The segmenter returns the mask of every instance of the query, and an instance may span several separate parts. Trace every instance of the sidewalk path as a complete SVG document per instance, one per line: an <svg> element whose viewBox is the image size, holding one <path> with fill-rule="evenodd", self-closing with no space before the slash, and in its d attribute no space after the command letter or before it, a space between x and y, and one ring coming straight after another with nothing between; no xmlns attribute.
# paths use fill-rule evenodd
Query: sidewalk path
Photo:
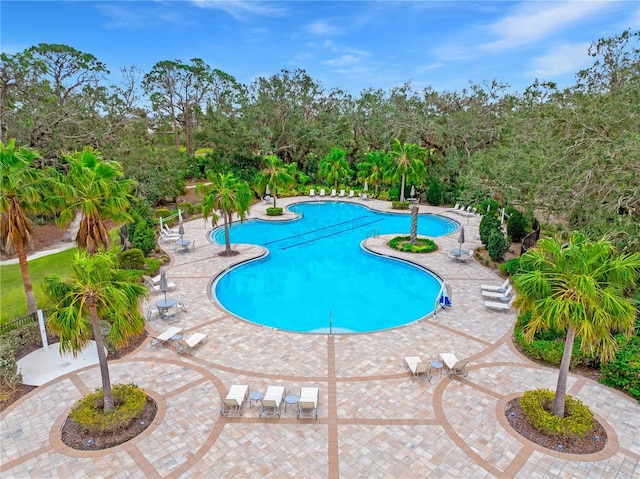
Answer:
<svg viewBox="0 0 640 479"><path fill-rule="evenodd" d="M186 237L198 240L194 253L173 255L168 274L189 309L171 326L181 326L185 333L206 332L209 340L191 356L177 354L172 347L152 347L148 341L126 358L110 363L112 383L135 382L157 401L159 408L155 421L143 434L123 445L104 451L75 451L60 442L60 428L74 402L101 384L97 366L67 374L36 389L0 414L0 465L3 478L45 477L272 478L513 478L640 478L640 406L631 398L586 378L570 374L567 391L585 402L608 431L609 441L601 453L580 456L542 449L511 430L504 416L505 403L530 388L554 388L558 370L542 367L521 356L511 342L515 313L491 313L484 308L479 283L501 282L493 273L475 261L464 264L451 263L443 251L456 244L457 234L435 240L442 249L417 260L442 275L454 290L452 309L403 327L379 333L343 335L300 334L268 329L230 316L209 297L212 277L230 265L261 255L263 249L254 245L233 245L240 254L231 258L217 256L225 247L208 242L208 230L200 219L185 223ZM319 419L296 419L295 409L289 406L280 419L259 418L257 406L245 405L243 417L220 418L221 399L232 384L248 384L251 391L264 391L268 385L281 385L294 394L303 386L319 386ZM431 382L420 380L412 383L401 362L406 354L433 360L440 352L452 352L471 361L467 378L435 375ZM475 238L479 221L462 219L441 209L422 206L420 210L440 213L463 222L469 238ZM382 237L367 240L367 247L393 255ZM154 313L148 321L148 330L154 334L168 327ZM252 208L252 217L267 218L264 204ZM364 205L385 211L388 203L371 200ZM279 199L282 207L305 198Z"/></svg>

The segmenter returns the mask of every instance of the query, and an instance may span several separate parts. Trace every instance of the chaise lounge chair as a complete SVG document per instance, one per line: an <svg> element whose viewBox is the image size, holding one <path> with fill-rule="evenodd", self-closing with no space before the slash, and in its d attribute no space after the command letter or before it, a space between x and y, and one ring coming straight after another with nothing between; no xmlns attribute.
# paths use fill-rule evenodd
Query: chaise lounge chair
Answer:
<svg viewBox="0 0 640 479"><path fill-rule="evenodd" d="M281 417L281 406L285 396L285 388L280 386L268 386L266 393L261 401L261 405L259 411L260 418L264 415L271 417L276 416Z"/></svg>
<svg viewBox="0 0 640 479"><path fill-rule="evenodd" d="M166 330L157 336L152 337L150 344L153 346L158 346L163 344L171 339L175 335L181 333L182 328L176 327L171 327Z"/></svg>
<svg viewBox="0 0 640 479"><path fill-rule="evenodd" d="M447 211L451 211L454 212L459 210L460 206L459 202L458 204L457 202L454 207L447 210Z"/></svg>
<svg viewBox="0 0 640 479"><path fill-rule="evenodd" d="M336 189L332 189L332 191L330 195L330 196L334 197L337 196L337 192Z"/></svg>
<svg viewBox="0 0 640 479"><path fill-rule="evenodd" d="M142 278L145 284L151 293L159 293L161 292L160 287L159 285L154 283L154 281L150 276L146 275L142 275ZM169 291L173 290L176 288L176 284L172 282L168 282L167 285Z"/></svg>
<svg viewBox="0 0 640 479"><path fill-rule="evenodd" d="M485 307L489 309L502 311L506 311L510 310L512 303L513 299L511 299L511 300L507 302L497 301L485 301Z"/></svg>
<svg viewBox="0 0 640 479"><path fill-rule="evenodd" d="M248 385L232 385L226 397L222 401L222 406L220 412L221 416L230 416L232 413L242 415L242 408L249 395L249 389Z"/></svg>
<svg viewBox="0 0 640 479"><path fill-rule="evenodd" d="M323 187L320 191L319 196L323 197L326 196L326 193L324 188Z"/></svg>
<svg viewBox="0 0 640 479"><path fill-rule="evenodd" d="M346 197L353 198L354 196L354 190L350 190L349 195Z"/></svg>
<svg viewBox="0 0 640 479"><path fill-rule="evenodd" d="M185 339L180 339L176 341L175 345L177 353L187 353L192 355L194 350L201 344L206 344L208 338L207 334L201 333L193 333L189 338Z"/></svg>
<svg viewBox="0 0 640 479"><path fill-rule="evenodd" d="M345 190L343 189L341 189L338 196L340 197L344 197L345 195Z"/></svg>
<svg viewBox="0 0 640 479"><path fill-rule="evenodd" d="M482 284L480 286L482 291L493 291L502 293L505 292L508 287L510 282L511 281L508 277L502 284L498 286L494 285Z"/></svg>
<svg viewBox="0 0 640 479"><path fill-rule="evenodd" d="M409 370L411 374L411 379L413 383L417 378L424 377L429 381L431 380L430 369L430 362L422 362L419 356L405 356L403 359L404 367Z"/></svg>
<svg viewBox="0 0 640 479"><path fill-rule="evenodd" d="M313 197L314 195L315 197L315 189L311 188L309 192L309 196Z"/></svg>
<svg viewBox="0 0 640 479"><path fill-rule="evenodd" d="M450 373L451 375L460 376L466 377L468 375L468 371L466 370L466 366L468 363L468 361L457 361L450 369Z"/></svg>
<svg viewBox="0 0 640 479"><path fill-rule="evenodd" d="M315 417L316 420L318 416L317 408L318 402L319 388L315 387L301 387L300 392L300 398L298 404L298 411L297 416L298 418L305 417Z"/></svg>
<svg viewBox="0 0 640 479"><path fill-rule="evenodd" d="M498 299L503 301L507 301L511 298L512 294L512 285L509 285L507 289L503 292L493 291L487 291L483 290L482 293L484 297L494 299Z"/></svg>

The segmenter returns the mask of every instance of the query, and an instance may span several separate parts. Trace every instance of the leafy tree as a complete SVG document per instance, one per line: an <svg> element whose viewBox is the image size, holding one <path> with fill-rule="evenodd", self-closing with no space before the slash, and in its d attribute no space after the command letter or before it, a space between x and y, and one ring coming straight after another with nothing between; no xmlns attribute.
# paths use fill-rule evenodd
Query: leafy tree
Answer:
<svg viewBox="0 0 640 479"><path fill-rule="evenodd" d="M101 246L108 250L111 239L104 221L109 220L117 222L123 222L132 221L128 211L132 197L130 193L134 184L133 180L123 178L122 168L119 163L102 159L100 152L92 148L88 147L81 151L63 156L69 168L67 176L60 175L59 192L65 200L65 206L58 218L59 225L67 225L77 214L81 215L79 230L76 236L78 247L86 249L90 253L96 253Z"/></svg>
<svg viewBox="0 0 640 479"><path fill-rule="evenodd" d="M259 190L263 192L269 185L273 199L273 207L276 208L277 189L288 187L294 184L294 178L292 174L292 165L295 169L295 163L288 166L284 165L281 159L274 155L268 155L263 158L264 167L257 176L256 181L256 185Z"/></svg>
<svg viewBox="0 0 640 479"><path fill-rule="evenodd" d="M218 215L217 210L223 218L225 234L225 250L224 255L229 256L238 253L232 252L229 237L229 226L232 220L233 214L237 214L241 222L244 221L252 203L253 196L249 184L236 178L232 173L220 174L212 171L208 171L207 177L212 184L200 183L196 186L196 193L204 195L202 210L202 214L206 221L211 215L213 224L218 222Z"/></svg>
<svg viewBox="0 0 640 479"><path fill-rule="evenodd" d="M426 200L430 205L439 206L443 201L443 194L442 187L440 183L437 179L432 179L429 183L426 193Z"/></svg>
<svg viewBox="0 0 640 479"><path fill-rule="evenodd" d="M367 153L364 159L357 163L357 178L360 183L364 185L365 182L373 186L375 195L377 198L380 187L384 179L384 173L388 167L388 162L386 156L380 151L377 150L372 152Z"/></svg>
<svg viewBox="0 0 640 479"><path fill-rule="evenodd" d="M402 144L396 137L393 141L390 149L388 153L389 162L386 173L386 176L393 181L401 180L400 195L400 201L404 202L405 198L404 194L405 186L405 179L412 181L419 182L426 174L426 170L424 162L427 156L427 150L415 144Z"/></svg>
<svg viewBox="0 0 640 479"><path fill-rule="evenodd" d="M501 261L509 247L507 239L501 229L495 229L491 231L487 244L487 250L491 258L495 261Z"/></svg>
<svg viewBox="0 0 640 479"><path fill-rule="evenodd" d="M528 233L530 229L530 224L526 217L518 210L515 210L511 212L509 217L507 221L507 233L511 239L515 242L520 242Z"/></svg>
<svg viewBox="0 0 640 479"><path fill-rule="evenodd" d="M494 212L490 212L482 216L479 227L479 233L481 241L485 246L487 246L492 232L497 231L502 232L502 224L500 219Z"/></svg>
<svg viewBox="0 0 640 479"><path fill-rule="evenodd" d="M531 318L524 330L525 336L530 342L537 331L551 329L566 332L565 346L559 372L552 413L563 418L568 373L574 340L577 336L581 341L581 351L598 354L602 363L613 359L617 346L613 333L620 332L628 336L632 335L636 309L627 292L634 290L640 272L640 254L619 254L608 240L589 241L582 234L573 233L566 245L550 238L541 239L536 247L526 252L520 259L520 270L511 279L517 294L514 303L521 313L531 313Z"/></svg>
<svg viewBox="0 0 640 479"><path fill-rule="evenodd" d="M0 143L0 169L1 173L0 204L0 235L3 249L9 253L17 252L24 287L28 310L30 314L35 313L38 308L28 269L27 248L33 243L34 226L28 215L50 213L56 208L56 199L52 193L52 176L46 176L44 171L34 167L33 163L39 156L38 152L24 147L17 147L13 138L8 144Z"/></svg>
<svg viewBox="0 0 640 479"><path fill-rule="evenodd" d="M337 189L338 183L347 179L353 173L346 159L346 155L345 151L338 148L332 148L331 152L324 157L320 162L318 168L318 172L319 176L325 178L328 183L333 183L335 189Z"/></svg>
<svg viewBox="0 0 640 479"><path fill-rule="evenodd" d="M45 291L56 304L49 317L48 324L51 329L60 335L60 352L72 352L75 356L86 346L92 335L96 343L104 396L104 412L113 412L114 404L108 366L100 325L100 319L107 319L112 325L109 334L109 340L117 347L127 344L130 339L140 334L144 328L144 319L140 313L138 305L140 299L148 293L146 287L139 283L132 283L120 279L115 256L108 253L100 253L93 255L78 251L72 266L72 274L71 278L46 277L44 281Z"/></svg>

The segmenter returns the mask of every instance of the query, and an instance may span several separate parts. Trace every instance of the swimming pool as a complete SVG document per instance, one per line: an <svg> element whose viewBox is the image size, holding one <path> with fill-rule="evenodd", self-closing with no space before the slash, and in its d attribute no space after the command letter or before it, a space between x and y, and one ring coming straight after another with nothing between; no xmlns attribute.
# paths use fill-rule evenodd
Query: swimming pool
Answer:
<svg viewBox="0 0 640 479"><path fill-rule="evenodd" d="M298 332L328 332L331 324L332 333L377 331L412 322L431 313L442 282L433 274L414 264L372 254L363 250L359 244L369 236L392 233L408 235L410 228L410 215L376 212L361 205L345 202L308 202L291 205L290 209L301 217L292 221L269 221L251 220L231 225L230 242L258 244L269 250L267 255L257 260L241 264L218 276L212 284L212 295L226 310L246 320L269 327ZM440 236L456 231L458 224L447 218L421 213L418 224L419 235ZM224 245L224 230L221 226L212 232L212 240Z"/></svg>

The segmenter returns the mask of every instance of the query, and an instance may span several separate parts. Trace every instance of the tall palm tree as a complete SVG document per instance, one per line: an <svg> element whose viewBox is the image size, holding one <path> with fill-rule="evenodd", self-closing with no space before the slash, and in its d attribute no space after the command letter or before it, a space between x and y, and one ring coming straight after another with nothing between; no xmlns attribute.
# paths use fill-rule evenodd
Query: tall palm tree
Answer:
<svg viewBox="0 0 640 479"><path fill-rule="evenodd" d="M218 218L217 210L224 220L225 242L226 248L223 254L227 256L235 254L231 249L229 234L229 227L234 213L238 215L240 221L244 221L252 203L253 196L250 187L248 183L237 178L231 173L222 174L209 170L206 175L212 184L209 185L201 183L196 186L196 193L204 195L202 212L205 220L212 215L212 221L217 224Z"/></svg>
<svg viewBox="0 0 640 479"><path fill-rule="evenodd" d="M53 175L47 175L45 171L34 167L33 163L39 156L38 152L24 147L16 147L14 138L7 144L0 142L0 168L1 172L0 195L0 233L3 249L9 253L17 252L27 304L28 311L31 315L36 312L38 308L28 269L27 250L33 243L34 226L28 215L50 213L55 210L55 197L51 189Z"/></svg>
<svg viewBox="0 0 640 479"><path fill-rule="evenodd" d="M582 351L597 353L603 362L609 361L614 355L617 345L612 333L620 331L630 336L633 332L636 307L627 294L635 288L640 269L640 254L619 255L614 246L607 240L589 241L581 234L573 233L567 245L550 238L544 239L520 258L520 271L511 278L517 294L514 304L522 313L531 312L531 318L524 330L525 336L531 341L537 331L551 328L558 331L566 331L565 346L560 366L552 413L563 418L567 379L574 339L580 338Z"/></svg>
<svg viewBox="0 0 640 479"><path fill-rule="evenodd" d="M374 193L377 198L380 186L384 179L384 173L388 167L388 161L385 155L379 151L374 151L366 154L365 159L357 164L357 178L359 182L363 184L366 182L374 186Z"/></svg>
<svg viewBox="0 0 640 479"><path fill-rule="evenodd" d="M104 412L113 412L114 404L108 367L104 345L100 329L100 319L107 319L112 325L109 336L116 347L120 347L144 330L144 319L138 308L139 299L149 293L143 284L129 282L122 278L117 266L117 260L114 255L104 252L90 255L85 252L78 252L74 259L71 278L46 277L44 281L44 290L57 303L49 317L48 324L52 330L60 335L60 351L71 352L75 355L86 346L92 335L96 343L104 397Z"/></svg>
<svg viewBox="0 0 640 479"><path fill-rule="evenodd" d="M69 169L67 175L61 179L64 186L58 190L66 201L65 207L57 219L60 225L67 225L79 213L81 218L76 240L78 247L86 249L90 253L96 253L101 246L108 250L110 243L110 237L104 220L111 220L115 222L130 222L132 219L128 212L132 199L133 180L125 179L121 165L117 162L102 159L101 153L93 148L87 147L82 151L64 155Z"/></svg>
<svg viewBox="0 0 640 479"><path fill-rule="evenodd" d="M387 155L390 161L386 173L388 178L394 181L401 180L400 197L400 201L404 201L405 180L408 179L420 182L426 175L425 160L428 154L427 150L415 144L401 143L397 138L392 141L391 147Z"/></svg>
<svg viewBox="0 0 640 479"><path fill-rule="evenodd" d="M332 148L330 153L325 156L319 163L318 168L318 175L321 177L326 178L327 182L333 183L335 190L338 186L338 182L348 178L353 173L346 158L346 153L344 150L337 148Z"/></svg>
<svg viewBox="0 0 640 479"><path fill-rule="evenodd" d="M268 155L263 158L265 167L258 175L256 181L256 187L261 191L265 191L268 185L273 196L273 207L276 208L277 189L291 186L294 182L294 178L291 166L295 168L295 164L291 164L290 166L284 165L283 161L278 157L274 155Z"/></svg>

